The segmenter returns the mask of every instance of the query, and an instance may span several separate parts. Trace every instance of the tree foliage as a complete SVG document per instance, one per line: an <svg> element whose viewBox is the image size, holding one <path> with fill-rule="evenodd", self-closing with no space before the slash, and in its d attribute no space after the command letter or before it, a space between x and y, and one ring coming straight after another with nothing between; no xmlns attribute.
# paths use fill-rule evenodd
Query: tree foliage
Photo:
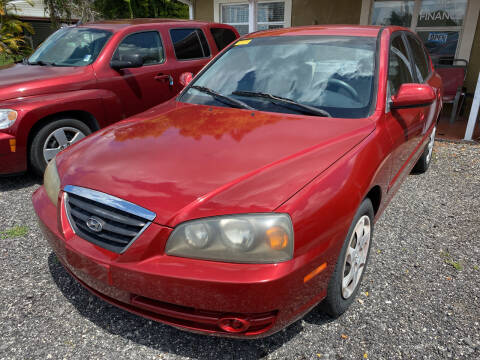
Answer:
<svg viewBox="0 0 480 360"><path fill-rule="evenodd" d="M3 62L15 60L29 54L32 51L29 43L25 38L25 34L33 34L34 31L31 25L18 19L8 11L15 10L15 2L12 0L0 0L0 55ZM31 5L33 5L31 0L25 0Z"/></svg>
<svg viewBox="0 0 480 360"><path fill-rule="evenodd" d="M92 21L102 19L149 18L165 17L172 18L188 18L188 6L175 0L44 0L45 8L48 12L55 27L59 27L62 22L72 22L72 19L79 19L83 22Z"/></svg>

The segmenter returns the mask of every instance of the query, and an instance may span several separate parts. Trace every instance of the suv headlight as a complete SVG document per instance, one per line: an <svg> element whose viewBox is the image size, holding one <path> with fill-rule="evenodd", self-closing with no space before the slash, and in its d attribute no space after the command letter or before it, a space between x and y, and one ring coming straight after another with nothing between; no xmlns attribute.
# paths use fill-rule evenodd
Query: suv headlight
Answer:
<svg viewBox="0 0 480 360"><path fill-rule="evenodd" d="M47 194L50 199L56 206L58 202L58 195L60 191L60 181L56 165L56 158L53 158L48 164L44 174L44 187Z"/></svg>
<svg viewBox="0 0 480 360"><path fill-rule="evenodd" d="M0 129L5 129L10 127L14 124L16 120L18 115L16 111L15 110L7 109L0 109Z"/></svg>
<svg viewBox="0 0 480 360"><path fill-rule="evenodd" d="M227 262L250 263L275 263L290 260L293 256L294 243L292 222L288 214L282 214L271 213L267 214L245 214L222 216L188 221L177 226L167 241L166 254L183 257Z"/></svg>

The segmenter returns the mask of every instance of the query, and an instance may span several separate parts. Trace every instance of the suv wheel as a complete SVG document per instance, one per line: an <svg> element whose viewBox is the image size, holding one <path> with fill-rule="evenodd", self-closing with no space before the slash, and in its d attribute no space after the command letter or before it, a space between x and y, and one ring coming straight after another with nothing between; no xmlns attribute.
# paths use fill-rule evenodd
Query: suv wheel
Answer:
<svg viewBox="0 0 480 360"><path fill-rule="evenodd" d="M90 128L84 123L75 119L60 119L46 125L39 130L34 137L30 149L30 164L33 171L38 175L42 175L45 170L47 163L57 155L61 151L90 134L91 132Z"/></svg>

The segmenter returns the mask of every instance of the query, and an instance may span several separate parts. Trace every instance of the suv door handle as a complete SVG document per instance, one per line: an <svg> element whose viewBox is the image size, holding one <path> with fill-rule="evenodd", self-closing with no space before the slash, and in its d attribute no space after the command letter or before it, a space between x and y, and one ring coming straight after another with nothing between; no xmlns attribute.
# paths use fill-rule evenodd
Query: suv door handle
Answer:
<svg viewBox="0 0 480 360"><path fill-rule="evenodd" d="M170 86L173 86L173 79L171 75L165 74L159 74L155 76L154 79L158 81L167 80L168 80Z"/></svg>

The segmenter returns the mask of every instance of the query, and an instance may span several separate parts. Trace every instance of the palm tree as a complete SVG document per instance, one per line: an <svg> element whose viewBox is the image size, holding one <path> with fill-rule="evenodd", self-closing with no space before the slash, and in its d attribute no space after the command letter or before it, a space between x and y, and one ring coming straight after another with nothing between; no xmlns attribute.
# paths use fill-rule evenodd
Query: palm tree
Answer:
<svg viewBox="0 0 480 360"><path fill-rule="evenodd" d="M5 61L17 60L19 58L26 55L32 50L25 38L25 33L33 34L34 31L31 25L18 19L9 13L9 10L16 10L15 4L19 1L9 0L0 0L0 56ZM32 6L33 6L32 0L23 0Z"/></svg>

